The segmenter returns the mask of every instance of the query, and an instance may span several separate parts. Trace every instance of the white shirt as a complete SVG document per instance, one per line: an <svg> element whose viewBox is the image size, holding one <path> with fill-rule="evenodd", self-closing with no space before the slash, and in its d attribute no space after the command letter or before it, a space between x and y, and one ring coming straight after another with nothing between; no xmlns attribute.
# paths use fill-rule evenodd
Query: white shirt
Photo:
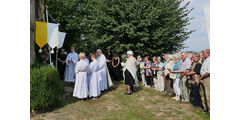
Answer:
<svg viewBox="0 0 240 120"><path fill-rule="evenodd" d="M165 69L164 75L165 74L166 75L170 73L171 72L167 69L171 69L172 71L172 69L174 65L174 64L173 60L171 60L166 64Z"/></svg>
<svg viewBox="0 0 240 120"><path fill-rule="evenodd" d="M184 72L188 69L190 69L192 63L190 59L188 58L186 58L182 63L180 69L181 72Z"/></svg>
<svg viewBox="0 0 240 120"><path fill-rule="evenodd" d="M202 77L205 73L210 73L210 57L206 58L208 59L205 59L203 64L202 65L200 73Z"/></svg>

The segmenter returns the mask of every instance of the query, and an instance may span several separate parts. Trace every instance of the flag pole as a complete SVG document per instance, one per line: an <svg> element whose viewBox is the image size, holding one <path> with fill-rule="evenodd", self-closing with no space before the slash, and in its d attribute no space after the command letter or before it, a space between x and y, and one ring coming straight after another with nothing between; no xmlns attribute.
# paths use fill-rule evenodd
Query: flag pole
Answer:
<svg viewBox="0 0 240 120"><path fill-rule="evenodd" d="M46 4L46 18L48 24L48 6ZM49 45L49 52L50 56L49 54L50 62L50 66L52 62L51 58L51 54L50 50L51 52L51 47Z"/></svg>
<svg viewBox="0 0 240 120"><path fill-rule="evenodd" d="M56 67L57 69L58 59L58 48L56 48Z"/></svg>

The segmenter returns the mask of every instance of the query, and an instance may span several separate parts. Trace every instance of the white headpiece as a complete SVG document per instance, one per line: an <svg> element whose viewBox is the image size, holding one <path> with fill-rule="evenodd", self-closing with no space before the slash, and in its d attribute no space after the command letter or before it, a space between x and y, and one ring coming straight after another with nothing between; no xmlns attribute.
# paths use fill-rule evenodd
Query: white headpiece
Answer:
<svg viewBox="0 0 240 120"><path fill-rule="evenodd" d="M127 55L128 54L132 56L133 54L133 52L131 51L127 51Z"/></svg>

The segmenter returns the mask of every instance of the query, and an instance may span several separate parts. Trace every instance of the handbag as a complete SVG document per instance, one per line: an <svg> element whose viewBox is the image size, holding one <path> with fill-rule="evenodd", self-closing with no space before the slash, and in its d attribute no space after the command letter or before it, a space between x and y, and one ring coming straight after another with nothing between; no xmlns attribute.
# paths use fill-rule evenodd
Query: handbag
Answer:
<svg viewBox="0 0 240 120"><path fill-rule="evenodd" d="M169 76L171 79L176 79L177 75L176 77L176 74L170 73Z"/></svg>

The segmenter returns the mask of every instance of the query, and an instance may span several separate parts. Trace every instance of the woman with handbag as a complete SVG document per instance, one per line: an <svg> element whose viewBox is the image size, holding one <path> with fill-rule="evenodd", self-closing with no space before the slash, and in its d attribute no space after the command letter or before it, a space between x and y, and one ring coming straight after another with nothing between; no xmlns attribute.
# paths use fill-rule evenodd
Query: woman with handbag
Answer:
<svg viewBox="0 0 240 120"><path fill-rule="evenodd" d="M176 100L178 100L176 101L180 100L181 90L181 81L179 77L180 72L179 74L179 72L174 72L177 71L180 69L181 64L180 60L180 56L176 55L174 55L174 63L175 61L173 68L173 70L171 74L172 75L174 76L172 77L174 81L173 88L174 86L175 96L176 97L171 98Z"/></svg>
<svg viewBox="0 0 240 120"><path fill-rule="evenodd" d="M165 83L166 95L168 96L172 96L173 92L173 80L174 79L170 78L170 74L172 70L174 64L173 57L172 55L168 55L166 60L167 60L168 63L166 64L165 68L165 72L164 73L166 77L166 85Z"/></svg>

